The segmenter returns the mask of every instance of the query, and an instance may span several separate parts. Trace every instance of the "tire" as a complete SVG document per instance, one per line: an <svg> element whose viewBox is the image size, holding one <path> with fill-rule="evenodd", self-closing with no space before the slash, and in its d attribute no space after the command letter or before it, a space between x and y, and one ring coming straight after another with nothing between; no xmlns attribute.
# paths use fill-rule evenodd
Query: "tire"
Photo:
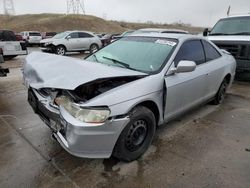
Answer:
<svg viewBox="0 0 250 188"><path fill-rule="evenodd" d="M224 79L220 86L220 87L213 101L212 100L212 104L217 105L221 104L224 100L225 98L226 92L228 85L227 81L225 80L227 79Z"/></svg>
<svg viewBox="0 0 250 188"><path fill-rule="evenodd" d="M120 160L128 162L132 161L137 159L146 152L150 145L153 139L155 133L156 127L156 122L155 117L152 111L147 108L142 106L137 106L139 107L134 108L130 115L130 121L126 126L120 135L113 151L113 152L112 156Z"/></svg>
<svg viewBox="0 0 250 188"><path fill-rule="evenodd" d="M89 50L91 54L99 50L99 46L96 44L91 44L90 49Z"/></svg>
<svg viewBox="0 0 250 188"><path fill-rule="evenodd" d="M4 56L4 60L6 61L11 60L16 57L18 56L16 55L12 55L8 56Z"/></svg>
<svg viewBox="0 0 250 188"><path fill-rule="evenodd" d="M66 53L66 48L64 46L60 45L55 48L55 53L58 55L64 56Z"/></svg>

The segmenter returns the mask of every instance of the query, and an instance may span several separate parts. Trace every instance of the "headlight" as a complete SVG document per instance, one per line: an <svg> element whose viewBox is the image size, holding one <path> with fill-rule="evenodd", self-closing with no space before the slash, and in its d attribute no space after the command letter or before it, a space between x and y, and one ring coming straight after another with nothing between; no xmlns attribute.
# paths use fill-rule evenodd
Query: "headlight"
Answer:
<svg viewBox="0 0 250 188"><path fill-rule="evenodd" d="M46 46L51 45L49 44L53 44L50 42L46 42L45 45Z"/></svg>
<svg viewBox="0 0 250 188"><path fill-rule="evenodd" d="M79 106L72 102L69 98L65 96L60 96L62 97L57 97L55 100L56 104L60 105L61 106L66 110L74 117L79 120L83 122L90 123L102 123L106 121L110 114L110 110L107 108L99 108L101 109L95 108L84 108Z"/></svg>

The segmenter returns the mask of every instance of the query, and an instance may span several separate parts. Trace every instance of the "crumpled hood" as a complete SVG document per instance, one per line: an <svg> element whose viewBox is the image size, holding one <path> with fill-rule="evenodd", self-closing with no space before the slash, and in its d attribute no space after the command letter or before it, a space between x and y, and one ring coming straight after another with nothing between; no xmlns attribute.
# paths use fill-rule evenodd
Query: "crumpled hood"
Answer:
<svg viewBox="0 0 250 188"><path fill-rule="evenodd" d="M49 54L38 52L34 52L26 57L26 61L23 68L23 73L25 85L29 87L30 86L36 89L45 88L52 88L73 90L77 87L81 85L100 78L122 77L125 76L132 76L147 75L143 73L123 68L105 65L100 63L86 61L68 57Z"/></svg>

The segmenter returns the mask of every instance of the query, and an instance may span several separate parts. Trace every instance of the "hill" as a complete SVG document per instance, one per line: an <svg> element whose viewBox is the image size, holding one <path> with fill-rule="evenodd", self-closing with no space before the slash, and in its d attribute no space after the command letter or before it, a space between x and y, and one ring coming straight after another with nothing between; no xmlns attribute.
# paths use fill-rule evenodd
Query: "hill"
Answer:
<svg viewBox="0 0 250 188"><path fill-rule="evenodd" d="M129 30L143 28L150 28L154 27L161 28L174 28L183 29L188 31L197 33L202 31L204 29L196 27L193 27L189 25L179 24L157 24L149 23L151 24L143 23L135 23L112 21L108 21L94 16L86 15L76 15L54 14L29 14L25 15L9 16L4 15L0 15L0 23L1 29L9 29L14 31L19 32L27 30L44 31L54 31L59 32L67 30L86 30L95 32L99 33L100 32L120 33L124 31Z"/></svg>

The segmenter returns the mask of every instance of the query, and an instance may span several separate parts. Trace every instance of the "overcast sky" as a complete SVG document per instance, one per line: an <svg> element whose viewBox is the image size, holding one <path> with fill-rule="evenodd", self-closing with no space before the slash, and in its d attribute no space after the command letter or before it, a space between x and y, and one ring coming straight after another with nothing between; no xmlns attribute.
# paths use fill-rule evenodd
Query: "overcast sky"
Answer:
<svg viewBox="0 0 250 188"><path fill-rule="evenodd" d="M234 14L250 13L250 0L84 0L85 6L86 14L114 20L124 21L139 22L154 21L152 22L169 23L178 22L189 23L196 26L212 26L221 17L225 17L229 5L231 5L231 13ZM66 0L13 0L15 5L16 14L51 13L66 13Z"/></svg>

